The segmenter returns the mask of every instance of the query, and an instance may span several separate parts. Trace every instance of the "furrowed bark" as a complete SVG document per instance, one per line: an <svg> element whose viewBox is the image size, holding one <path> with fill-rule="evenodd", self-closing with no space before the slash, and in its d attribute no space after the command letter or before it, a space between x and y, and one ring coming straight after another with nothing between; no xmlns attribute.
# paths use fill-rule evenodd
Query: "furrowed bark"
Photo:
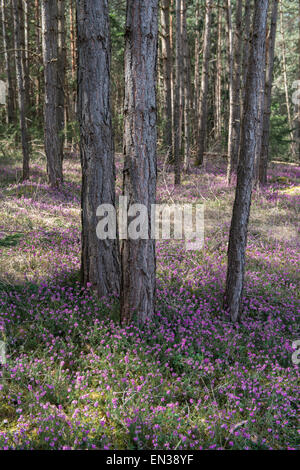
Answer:
<svg viewBox="0 0 300 470"><path fill-rule="evenodd" d="M119 268L118 245L117 239L108 239L102 240L97 237L96 229L98 221L96 213L99 206L103 204L109 204L115 208L115 173L113 139L110 102L110 40L109 27L108 0L77 0L78 42L78 114L80 130L80 149L82 172L82 197L81 201L82 215L82 242L81 275L83 284L91 283L99 298L119 294Z"/></svg>
<svg viewBox="0 0 300 470"><path fill-rule="evenodd" d="M157 51L158 21L158 0L150 0L143 2L132 0L127 0L127 11L125 45L125 97L124 114L125 118L124 133L124 160L123 183L123 195L127 197L129 206L136 203L145 205L147 209L148 235L149 239L124 239L121 243L121 258L122 268L121 291L121 320L124 325L136 320L141 326L153 316L155 305L155 271L156 267L155 250L155 240L151 239L151 205L155 204L156 190L156 141L157 137L156 124L156 73Z"/></svg>

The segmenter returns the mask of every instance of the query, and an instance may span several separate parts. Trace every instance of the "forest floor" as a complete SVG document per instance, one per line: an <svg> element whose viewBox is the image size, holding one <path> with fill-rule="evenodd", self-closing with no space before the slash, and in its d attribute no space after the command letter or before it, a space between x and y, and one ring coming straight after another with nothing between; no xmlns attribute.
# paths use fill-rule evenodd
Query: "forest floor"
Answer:
<svg viewBox="0 0 300 470"><path fill-rule="evenodd" d="M80 250L80 166L77 155L65 157L65 183L60 191L50 190L46 182L45 163L42 155L36 151L30 181L20 183L21 167L20 153L3 144L0 159L0 338L7 344L7 363L0 370L0 449L292 449L300 447L297 416L299 401L299 367L292 362L292 342L300 339L299 322L299 232L300 171L298 166L272 162L269 173L269 183L267 189L254 192L248 241L243 321L233 326L222 309L222 299L226 270L226 250L235 186L227 187L225 180L225 162L209 160L206 170L195 168L191 174L184 176L180 189L173 189L173 174L159 163L158 200L166 202L201 202L205 204L205 245L202 251L187 252L182 241L157 243L157 310L153 321L141 332L135 325L121 329L118 323L118 304L113 298L101 304L79 284ZM118 192L121 184L121 159L117 158Z"/></svg>

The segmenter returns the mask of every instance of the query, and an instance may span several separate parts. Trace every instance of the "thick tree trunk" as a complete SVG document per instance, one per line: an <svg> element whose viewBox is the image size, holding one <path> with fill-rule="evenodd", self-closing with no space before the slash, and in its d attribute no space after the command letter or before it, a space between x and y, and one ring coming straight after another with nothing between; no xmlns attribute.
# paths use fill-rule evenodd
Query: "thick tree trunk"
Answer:
<svg viewBox="0 0 300 470"><path fill-rule="evenodd" d="M242 0L237 0L236 7L236 18L233 45L232 76L230 94L229 132L228 137L228 154L227 177L227 182L230 183L231 181L233 171L237 164L240 139L240 95L241 81L240 77L241 73L241 55L242 33ZM229 1L228 10L231 10L230 1Z"/></svg>
<svg viewBox="0 0 300 470"><path fill-rule="evenodd" d="M272 8L271 23L267 61L265 86L264 101L264 111L263 120L262 139L261 152L259 164L259 182L263 185L267 183L267 168L269 156L269 141L270 127L271 105L272 84L273 80L274 57L278 10L278 0L273 0L273 6Z"/></svg>
<svg viewBox="0 0 300 470"><path fill-rule="evenodd" d="M22 28L21 26L23 18L22 9L22 0L13 0L14 31L15 57L18 94L18 99L20 122L21 136L23 159L23 171L22 175L23 179L29 179L29 168L30 152L29 135L27 123L27 107L26 98L25 73L24 54L22 54Z"/></svg>
<svg viewBox="0 0 300 470"><path fill-rule="evenodd" d="M210 48L211 15L212 5L212 0L206 0L205 28L204 31L203 54L202 71L201 86L199 102L198 122L197 151L197 164L202 165L203 161L206 141L207 121L207 102L208 86L209 70Z"/></svg>
<svg viewBox="0 0 300 470"><path fill-rule="evenodd" d="M7 7L6 9L5 0L1 0L1 9L2 25L3 45L6 77L7 79L7 89L6 112L6 120L7 124L15 124L16 119L15 100L14 94L13 73L12 67L13 61L9 45L8 24Z"/></svg>
<svg viewBox="0 0 300 470"><path fill-rule="evenodd" d="M168 154L168 160L171 161L172 149L172 92L171 85L172 63L172 59L170 37L170 0L162 0L161 5L161 43L162 65L163 78L164 98L164 141Z"/></svg>
<svg viewBox="0 0 300 470"><path fill-rule="evenodd" d="M43 43L43 54L44 68L45 90L44 121L45 129L44 134L45 151L47 160L47 171L50 185L57 188L61 183L63 179L62 162L62 154L59 135L58 118L58 10L56 1L52 1L42 0L42 21Z"/></svg>
<svg viewBox="0 0 300 470"><path fill-rule="evenodd" d="M143 324L152 317L154 312L155 294L155 240L151 239L151 205L155 204L156 190L156 95L155 97L158 26L158 0L150 0L143 2L132 0L127 0L127 10L125 52L125 101L124 110L125 120L124 143L124 154L123 193L128 199L129 208L134 204L142 204L147 207L146 225L140 228L147 232L149 239L132 239L130 236L122 241L121 248L122 275L121 286L121 317L122 323L126 324L133 320Z"/></svg>
<svg viewBox="0 0 300 470"><path fill-rule="evenodd" d="M82 251L81 268L82 280L84 284L91 283L92 287L100 298L112 294L119 294L119 268L118 245L117 239L99 239L96 234L97 218L97 208L103 204L109 204L115 207L115 173L113 139L110 103L110 43L108 5L108 0L77 0L78 48L78 113L80 129L80 148L82 171Z"/></svg>
<svg viewBox="0 0 300 470"><path fill-rule="evenodd" d="M264 56L268 7L268 0L255 0L252 41L251 46L245 96L244 113L241 132L241 143L240 156L238 165L237 184L229 237L227 274L225 296L225 306L230 313L232 321L237 321L241 315L242 307L242 298L244 279L245 255L247 240L248 225L251 201L254 166L254 159L256 140L257 123L259 102L259 89L264 71Z"/></svg>

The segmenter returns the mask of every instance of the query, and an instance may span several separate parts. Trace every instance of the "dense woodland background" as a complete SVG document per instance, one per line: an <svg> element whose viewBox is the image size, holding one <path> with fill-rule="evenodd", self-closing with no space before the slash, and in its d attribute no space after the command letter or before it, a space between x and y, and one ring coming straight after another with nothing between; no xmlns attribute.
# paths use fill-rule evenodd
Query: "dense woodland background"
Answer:
<svg viewBox="0 0 300 470"><path fill-rule="evenodd" d="M200 144L197 138L199 118L199 103L204 56L205 1L160 1L158 66L157 70L158 126L158 143L160 151L167 152L172 144L171 138L175 107L179 105L180 133L180 153L183 161L195 161ZM252 1L212 1L207 63L207 98L205 151L227 154L229 130L231 74L234 94L245 86L249 32L251 27ZM1 78L9 83L8 112L1 106L1 132L18 133L18 118L16 61L22 51L26 77L25 92L27 96L26 109L27 124L30 141L43 140L44 77L43 72L41 2L30 0L24 2L15 3L19 7L20 47L15 47L13 2L2 0L1 5ZM292 101L292 94L296 91L291 86L299 78L299 2L295 0L279 1L278 10L271 111L271 129L270 134L271 158L295 162L299 157L299 146L295 144L297 129L296 108ZM74 1L58 1L58 40L61 53L59 80L62 93L60 106L64 108L62 130L67 148L78 143L78 133L76 121L76 17ZM109 1L112 56L111 60L112 108L116 151L122 151L123 133L124 77L124 37L126 1ZM270 2L268 34L270 40L272 2ZM178 66L181 72L176 76Z"/></svg>

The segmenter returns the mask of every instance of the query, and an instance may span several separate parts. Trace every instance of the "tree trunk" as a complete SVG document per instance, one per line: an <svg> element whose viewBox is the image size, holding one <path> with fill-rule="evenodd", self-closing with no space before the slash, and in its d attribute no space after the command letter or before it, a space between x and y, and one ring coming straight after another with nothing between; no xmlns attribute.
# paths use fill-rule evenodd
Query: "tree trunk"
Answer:
<svg viewBox="0 0 300 470"><path fill-rule="evenodd" d="M207 102L208 86L209 70L210 48L210 40L211 20L212 0L206 0L205 28L204 31L203 56L201 86L199 102L198 122L197 163L198 165L202 165L204 156L205 146L206 141L207 121Z"/></svg>
<svg viewBox="0 0 300 470"><path fill-rule="evenodd" d="M38 66L35 81L35 90L36 98L35 102L36 106L36 111L39 118L42 118L42 80L40 76L40 69L42 65L42 59L39 58L42 54L41 42L40 21L40 7L39 0L35 0L35 51L37 55L37 64Z"/></svg>
<svg viewBox="0 0 300 470"><path fill-rule="evenodd" d="M264 111L263 120L262 139L261 152L259 164L259 182L263 185L267 183L267 167L269 155L269 141L270 127L271 105L271 97L273 77L274 57L276 34L278 10L278 0L273 0L273 5L272 9L271 22L268 51L266 73L264 100Z"/></svg>
<svg viewBox="0 0 300 470"><path fill-rule="evenodd" d="M32 105L31 100L30 86L29 63L29 48L30 26L29 11L28 4L28 0L23 0L23 23L22 27L23 33L23 39L22 37L23 42L22 46L24 57L25 83L26 98L27 108L27 112L31 112Z"/></svg>
<svg viewBox="0 0 300 470"><path fill-rule="evenodd" d="M229 121L228 134L228 153L229 151L229 144L231 140L231 134L232 128L231 124L232 120L232 113L233 91L233 59L234 61L233 54L233 38L232 15L232 5L231 0L227 0L227 17L228 39L228 63L229 77L228 81L229 99L229 116L228 123ZM229 181L228 174L231 165L229 152L228 154L227 171L227 184ZM230 174L231 177L231 171Z"/></svg>
<svg viewBox="0 0 300 470"><path fill-rule="evenodd" d="M241 146L237 177L237 184L229 237L227 277L224 303L230 314L232 321L237 321L241 315L242 309L242 298L244 279L245 255L247 240L247 235L251 201L254 166L254 157L256 141L256 137L259 100L259 89L264 71L264 54L266 35L266 30L268 7L268 0L255 0L252 41L251 46L245 96L244 113L241 132Z"/></svg>
<svg viewBox="0 0 300 470"><path fill-rule="evenodd" d="M18 99L20 122L21 136L23 159L23 170L22 177L24 180L29 178L29 167L30 153L29 134L27 124L27 118L26 114L27 110L25 81L25 73L24 56L22 53L22 29L21 25L23 17L22 12L22 0L13 0L14 33L15 55L16 71L18 94Z"/></svg>
<svg viewBox="0 0 300 470"><path fill-rule="evenodd" d="M264 56L264 72L262 76L261 83L259 89L259 103L258 110L259 108L256 136L255 156L254 163L254 182L253 180L254 185L258 185L259 173L259 162L261 153L262 143L263 124L264 110L265 92L266 70L266 65L269 47L269 38L268 23L267 21L265 47L263 52Z"/></svg>
<svg viewBox="0 0 300 470"><path fill-rule="evenodd" d="M298 94L298 99L295 104L294 126L295 130L296 150L296 156L299 162L300 162L300 107L299 96ZM300 0L298 0L298 9L299 7L298 14L298 51L300 50ZM298 52L298 89L299 89L300 83L300 55Z"/></svg>
<svg viewBox="0 0 300 470"><path fill-rule="evenodd" d="M215 129L214 134L215 140L220 146L221 141L222 125L221 102L222 98L221 94L222 90L222 9L220 4L220 0L219 0L218 5L218 21L217 44L216 70L215 95L215 114L214 121L215 119L214 127Z"/></svg>
<svg viewBox="0 0 300 470"><path fill-rule="evenodd" d="M171 59L171 92L172 114L172 161L174 161L174 123L173 119L174 113L174 95L175 91L174 82L175 77L174 70L173 51L174 37L173 39L174 33L173 20L174 6L174 0L170 0L170 37Z"/></svg>
<svg viewBox="0 0 300 470"><path fill-rule="evenodd" d="M115 207L115 173L113 139L110 102L110 40L109 27L108 0L77 0L78 56L78 112L80 131L80 148L82 171L82 246L81 273L83 284L91 283L92 287L100 298L106 296L119 293L119 264L117 239L99 239L96 232L97 220L97 208L103 204L109 204Z"/></svg>
<svg viewBox="0 0 300 470"><path fill-rule="evenodd" d="M75 18L73 4L74 4L73 0L70 0L69 12L70 32L70 50L71 58L71 75L72 79L69 85L68 94L69 104L68 109L70 122L72 123L70 135L70 139L72 148L73 150L75 146L74 141L74 130L73 132L74 123L77 118L77 104L76 81L76 66L77 68L76 59L76 45L75 22Z"/></svg>
<svg viewBox="0 0 300 470"><path fill-rule="evenodd" d="M190 118L191 96L191 88L190 81L191 83L190 70L190 57L188 40L187 29L187 22L186 18L187 14L187 9L186 0L181 0L183 1L182 16L182 30L183 32L182 37L183 45L184 67L184 169L187 174L190 170Z"/></svg>
<svg viewBox="0 0 300 470"><path fill-rule="evenodd" d="M172 60L170 38L170 0L162 0L161 5L161 43L162 65L163 76L164 96L164 141L168 154L168 160L171 161L172 147L172 93L171 84L172 64Z"/></svg>
<svg viewBox="0 0 300 470"><path fill-rule="evenodd" d="M11 54L9 45L8 26L7 10L6 6L4 2L6 0L1 0L1 11L2 23L3 45L6 77L7 79L7 89L6 112L6 120L7 124L15 124L16 120L15 100L14 95L13 73L12 68L13 59Z"/></svg>
<svg viewBox="0 0 300 470"><path fill-rule="evenodd" d="M245 96L248 65L249 60L250 42L250 32L252 4L252 0L246 0L245 4L244 13L244 23L243 46L243 50L242 73L242 88L241 111L241 115L243 115L243 105Z"/></svg>
<svg viewBox="0 0 300 470"><path fill-rule="evenodd" d="M294 138L293 131L292 132L293 127L289 97L288 88L287 70L286 59L286 51L285 36L283 22L283 7L282 0L280 0L280 30L282 41L282 64L284 84L286 104L288 120L288 124L289 126L291 143L290 148L292 156L296 157L295 156L295 147L293 142Z"/></svg>
<svg viewBox="0 0 300 470"><path fill-rule="evenodd" d="M181 0L176 0L176 37L175 60L175 73L174 96L174 116L173 118L174 122L173 126L174 138L173 137L174 145L174 155L175 177L174 185L180 185L181 179L181 171L180 138L181 132L180 128L181 124L180 115L180 98L181 76L182 70L180 69L181 59L180 57L181 51Z"/></svg>
<svg viewBox="0 0 300 470"><path fill-rule="evenodd" d="M179 68L180 72L179 76L180 86L180 100L179 123L179 142L180 152L181 158L183 151L183 137L184 115L185 102L184 87L184 56L183 33L183 18L184 0L180 0L180 5L179 9L180 15L180 22L179 45Z"/></svg>
<svg viewBox="0 0 300 470"><path fill-rule="evenodd" d="M240 139L240 82L241 66L242 22L242 0L237 0L236 7L236 20L232 53L234 58L231 61L232 71L232 75L230 91L230 104L229 123L228 146L227 184L229 184L231 181L233 171L237 164ZM231 12L230 0L228 0L228 10ZM233 35L231 31L229 35ZM232 30L231 20L230 25Z"/></svg>
<svg viewBox="0 0 300 470"><path fill-rule="evenodd" d="M65 126L65 77L66 57L65 34L65 0L58 0L57 5L58 3L58 91L57 89L58 97L57 117L58 121L58 129L60 145L60 152L63 159L65 135L64 136Z"/></svg>
<svg viewBox="0 0 300 470"><path fill-rule="evenodd" d="M62 155L59 135L58 120L58 10L56 1L52 1L42 0L42 21L43 43L44 76L45 84L44 126L45 126L44 138L45 150L47 161L47 170L50 186L57 187L61 184L63 179L62 162Z"/></svg>
<svg viewBox="0 0 300 470"><path fill-rule="evenodd" d="M70 0L70 7L69 11L70 17L70 36L71 56L71 65L72 77L74 81L76 77L76 43L75 32L75 28L74 23L75 25L74 17L73 4L73 0Z"/></svg>
<svg viewBox="0 0 300 470"><path fill-rule="evenodd" d="M196 24L195 39L194 59L195 63L194 72L194 109L195 121L199 120L198 119L198 106L199 100L200 78L200 23L200 0L196 0L196 5L195 20Z"/></svg>
<svg viewBox="0 0 300 470"><path fill-rule="evenodd" d="M125 118L124 137L124 152L123 193L128 199L129 208L134 204L143 204L148 209L145 222L148 239L123 239L121 246L122 275L121 284L121 322L126 324L135 319L139 324L143 324L153 316L155 304L155 271L156 267L155 252L155 241L151 237L151 205L155 204L156 186L156 95L155 91L156 85L157 42L158 30L158 0L149 0L145 2L137 2L133 0L127 0L127 11L125 45L125 97L124 114Z"/></svg>

